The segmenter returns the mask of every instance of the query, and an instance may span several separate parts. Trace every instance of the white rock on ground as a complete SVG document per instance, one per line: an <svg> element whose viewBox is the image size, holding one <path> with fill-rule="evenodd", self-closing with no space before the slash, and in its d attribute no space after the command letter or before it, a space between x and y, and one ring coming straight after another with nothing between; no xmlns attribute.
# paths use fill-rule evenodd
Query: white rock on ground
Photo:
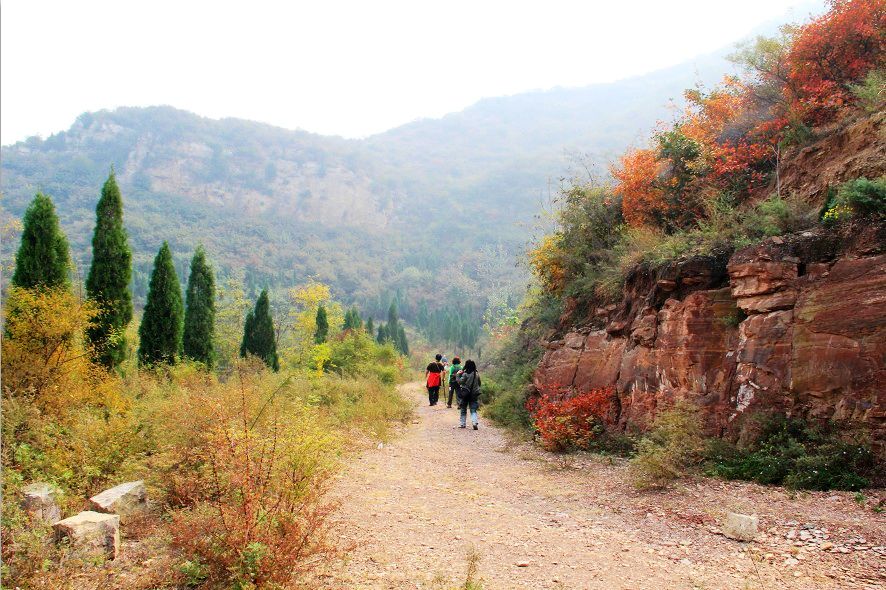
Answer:
<svg viewBox="0 0 886 590"><path fill-rule="evenodd" d="M49 484L40 482L28 485L23 488L24 498L22 502L22 508L34 518L52 522L58 521L61 517L61 512L59 507L56 502L56 497L58 493L57 489Z"/></svg>
<svg viewBox="0 0 886 590"><path fill-rule="evenodd" d="M74 551L79 553L102 554L109 559L115 559L119 553L120 537L119 527L120 517L115 514L108 514L91 511L84 511L76 515L60 521L53 524L57 543L67 539Z"/></svg>
<svg viewBox="0 0 886 590"><path fill-rule="evenodd" d="M98 512L115 513L124 517L146 511L147 507L147 497L146 490L143 480L124 483L104 491L90 498L90 507Z"/></svg>
<svg viewBox="0 0 886 590"><path fill-rule="evenodd" d="M756 538L758 530L758 517L729 512L726 516L726 520L722 529L724 535L729 538L744 541L752 541Z"/></svg>

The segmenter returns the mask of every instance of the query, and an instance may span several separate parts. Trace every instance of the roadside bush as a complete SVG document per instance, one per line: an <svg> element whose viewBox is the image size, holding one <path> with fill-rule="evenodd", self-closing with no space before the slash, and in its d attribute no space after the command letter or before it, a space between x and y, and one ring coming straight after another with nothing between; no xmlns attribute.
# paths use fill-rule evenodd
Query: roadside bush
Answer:
<svg viewBox="0 0 886 590"><path fill-rule="evenodd" d="M336 439L316 416L290 393L290 380L243 363L226 383L212 383L207 387L191 389L173 403L188 420L169 423L169 430L187 428L171 435L170 444L163 452L174 457L194 457L187 467L196 483L188 506L173 513L172 536L174 545L184 551L190 561L204 565L207 581L242 588L272 588L296 582L316 566L337 553L328 536L328 518L335 506L324 498L331 478ZM173 461L167 475L183 466Z"/></svg>
<svg viewBox="0 0 886 590"><path fill-rule="evenodd" d="M483 397L492 401L486 402L484 414L487 418L499 425L514 431L527 431L533 426L526 405L528 391L525 385L515 385L503 386L499 381L486 377L483 381Z"/></svg>
<svg viewBox="0 0 886 590"><path fill-rule="evenodd" d="M546 449L554 451L565 451L579 449L586 450L590 448L593 441L599 438L603 432L610 413L615 392L613 387L592 390L567 397L558 392L546 393L539 398L531 398L526 405L533 423L539 434L542 444Z"/></svg>
<svg viewBox="0 0 886 590"><path fill-rule="evenodd" d="M829 199L824 208L822 219L823 223L833 223L857 215L872 216L882 218L886 217L886 177L874 180L869 180L863 177L841 184Z"/></svg>
<svg viewBox="0 0 886 590"><path fill-rule="evenodd" d="M392 385L397 382L404 369L402 357L398 354L392 344L380 345L370 336L361 330L349 330L329 343L329 355L326 365L326 371L342 376L355 377L371 376L386 384Z"/></svg>
<svg viewBox="0 0 886 590"><path fill-rule="evenodd" d="M837 435L836 425L821 427L809 424L802 420L776 416L766 421L757 440L747 448L742 449L723 441L712 444L707 451L708 472L729 479L751 480L763 484L784 485L790 488L824 490L834 489L857 490L867 486L874 469L874 458L868 446L857 440L843 441Z"/></svg>
<svg viewBox="0 0 886 590"><path fill-rule="evenodd" d="M681 402L657 416L648 435L640 441L637 447L637 453L631 461L630 468L635 485L640 489L664 487L675 480L685 476L701 463L705 446L701 423L697 407L687 402Z"/></svg>

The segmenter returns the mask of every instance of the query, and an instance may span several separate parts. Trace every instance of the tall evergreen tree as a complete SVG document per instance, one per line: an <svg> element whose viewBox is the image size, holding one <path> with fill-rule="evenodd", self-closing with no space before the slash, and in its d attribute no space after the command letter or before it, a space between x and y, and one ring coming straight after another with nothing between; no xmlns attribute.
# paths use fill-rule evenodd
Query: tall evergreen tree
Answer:
<svg viewBox="0 0 886 590"><path fill-rule="evenodd" d="M262 359L266 365L275 371L279 371L279 360L276 349L276 337L270 310L269 297L266 289L263 289L257 301L254 311L248 315L244 329L244 336L241 348L241 356L252 354Z"/></svg>
<svg viewBox="0 0 886 590"><path fill-rule="evenodd" d="M383 323L378 326L376 340L378 344L384 344L388 340L386 327Z"/></svg>
<svg viewBox="0 0 886 590"><path fill-rule="evenodd" d="M352 306L345 314L343 329L348 330L360 330L363 326L363 322L357 309L356 306Z"/></svg>
<svg viewBox="0 0 886 590"><path fill-rule="evenodd" d="M375 335L375 330L373 318L371 316L367 321L365 325L366 332L371 336Z"/></svg>
<svg viewBox="0 0 886 590"><path fill-rule="evenodd" d="M129 285L132 271L131 264L132 255L123 223L123 207L121 194L112 171L102 189L101 196L96 209L96 223L92 244L93 259L86 283L87 296L101 305L101 311L94 326L87 331L88 339L97 352L97 359L108 368L116 367L124 358L126 347L124 332L132 317L132 297Z"/></svg>
<svg viewBox="0 0 886 590"><path fill-rule="evenodd" d="M181 289L168 243L164 241L155 259L145 308L139 331L140 343L138 353L140 365L150 365L158 363L174 364L182 352L183 318L184 314Z"/></svg>
<svg viewBox="0 0 886 590"><path fill-rule="evenodd" d="M409 349L407 339L405 332L404 326L402 324L398 326L397 343L397 347L401 354L408 357Z"/></svg>
<svg viewBox="0 0 886 590"><path fill-rule="evenodd" d="M316 327L314 337L315 344L321 344L327 342L329 327L327 313L324 306L320 305L318 308L316 315Z"/></svg>
<svg viewBox="0 0 886 590"><path fill-rule="evenodd" d="M399 326L399 319L396 302L392 300L392 301L389 307L388 316L388 326L393 328L392 334L396 334L397 327Z"/></svg>
<svg viewBox="0 0 886 590"><path fill-rule="evenodd" d="M184 355L189 358L202 363L208 368L212 368L214 361L214 350L213 343L215 315L215 290L214 273L206 258L205 250L201 244L196 250L191 262L186 297L186 303L184 320L183 349Z"/></svg>
<svg viewBox="0 0 886 590"><path fill-rule="evenodd" d="M246 357L254 347L254 337L255 327L254 329L255 321L254 310L249 310L245 319L244 326L244 331L243 338L241 342L240 353L240 357Z"/></svg>
<svg viewBox="0 0 886 590"><path fill-rule="evenodd" d="M53 202L48 196L38 192L25 212L20 246L16 256L16 267L11 282L18 287L31 288L42 286L52 288L70 286L69 273L69 265L70 257L67 240L59 225Z"/></svg>

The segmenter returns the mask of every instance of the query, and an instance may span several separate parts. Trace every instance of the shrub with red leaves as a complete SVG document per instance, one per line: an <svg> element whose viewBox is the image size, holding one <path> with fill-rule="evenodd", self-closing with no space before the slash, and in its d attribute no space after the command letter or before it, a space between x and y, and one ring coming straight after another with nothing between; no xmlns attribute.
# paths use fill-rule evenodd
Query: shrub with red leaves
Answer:
<svg viewBox="0 0 886 590"><path fill-rule="evenodd" d="M544 392L541 397L530 399L527 403L527 408L539 433L542 444L546 449L554 451L564 451L576 449L588 449L594 441L603 433L609 418L615 397L614 387L606 387L566 397L561 390L555 390Z"/></svg>

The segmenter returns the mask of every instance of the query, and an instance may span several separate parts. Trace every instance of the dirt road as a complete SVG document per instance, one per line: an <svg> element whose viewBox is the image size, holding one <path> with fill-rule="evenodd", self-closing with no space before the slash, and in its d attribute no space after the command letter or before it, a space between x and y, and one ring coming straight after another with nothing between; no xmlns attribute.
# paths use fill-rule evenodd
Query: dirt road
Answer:
<svg viewBox="0 0 886 590"><path fill-rule="evenodd" d="M538 588L663 589L882 588L886 582L886 517L872 510L874 498L861 499L849 493L792 494L782 489L707 479L685 482L666 492L638 492L631 487L623 463L591 455L555 456L526 443L516 443L481 419L479 431L457 429L457 410L440 405L429 408L421 384L409 384L402 391L416 400L417 408L414 422L388 444L362 453L343 473L334 493L342 500L341 529L346 540L356 542L356 549L324 579L326 588L458 588L464 586L469 553L479 556L478 577L483 589ZM727 510L759 515L762 534L755 543L730 541L719 533L719 524Z"/></svg>

